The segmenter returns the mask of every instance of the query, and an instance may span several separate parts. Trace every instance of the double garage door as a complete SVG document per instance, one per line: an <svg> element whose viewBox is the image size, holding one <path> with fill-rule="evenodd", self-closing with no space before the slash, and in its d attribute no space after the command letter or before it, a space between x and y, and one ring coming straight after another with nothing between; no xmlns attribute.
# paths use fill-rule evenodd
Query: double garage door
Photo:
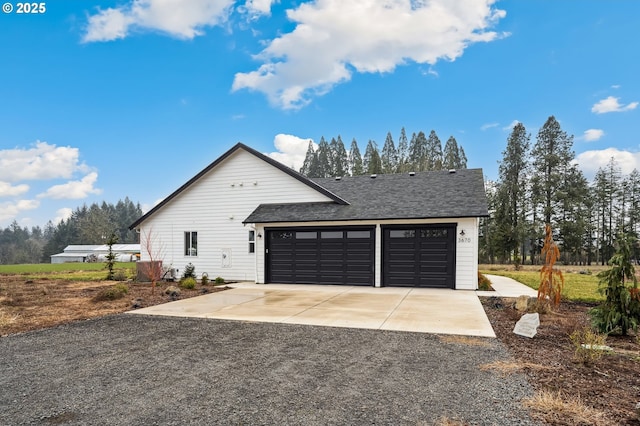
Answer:
<svg viewBox="0 0 640 426"><path fill-rule="evenodd" d="M333 228L321 228L267 229L267 261L267 282L278 283L368 285L374 285L375 255L375 227L353 227ZM383 227L382 282L384 286L395 286L455 288L455 225L402 226Z"/></svg>

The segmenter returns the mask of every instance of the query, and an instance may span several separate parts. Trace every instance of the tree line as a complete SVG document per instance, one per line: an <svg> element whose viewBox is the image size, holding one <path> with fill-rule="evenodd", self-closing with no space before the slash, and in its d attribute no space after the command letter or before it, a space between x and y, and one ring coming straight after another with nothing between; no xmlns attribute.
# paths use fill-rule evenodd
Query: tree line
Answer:
<svg viewBox="0 0 640 426"><path fill-rule="evenodd" d="M369 139L363 157L355 137L352 141L348 153L340 135L327 142L325 138L321 137L318 147L314 149L314 144L310 141L303 165L299 172L313 178L352 176L371 174L400 173L412 171L421 171L459 169L467 168L467 158L463 149L452 135L447 140L443 149L441 141L433 129L428 136L422 131L414 132L409 141L403 126L396 145L390 132L388 132L381 152L375 141Z"/></svg>
<svg viewBox="0 0 640 426"><path fill-rule="evenodd" d="M516 124L507 139L507 144L500 163L498 181L485 183L490 212L490 217L481 222L480 255L481 262L524 263L538 264L546 224L551 224L553 235L561 250L561 262L568 264L586 264L597 263L606 264L615 252L614 246L619 235L625 235L634 241L632 248L634 258L639 258L638 229L640 222L640 173L634 169L628 176L623 176L615 159L611 158L607 166L599 168L592 182L588 181L578 167L573 149L573 135L566 134L554 116L550 116L540 129L532 147L530 134L522 123Z"/></svg>
<svg viewBox="0 0 640 426"><path fill-rule="evenodd" d="M49 263L51 255L62 252L67 245L76 244L98 245L106 244L108 238L113 234L117 237L118 243L138 243L138 237L135 232L128 229L129 225L143 215L139 203L135 204L127 197L123 200L119 200L115 205L108 203L84 205L74 210L69 218L61 221L56 226L50 220L43 229L38 226L30 228L22 227L15 221L6 228L0 231L0 264Z"/></svg>

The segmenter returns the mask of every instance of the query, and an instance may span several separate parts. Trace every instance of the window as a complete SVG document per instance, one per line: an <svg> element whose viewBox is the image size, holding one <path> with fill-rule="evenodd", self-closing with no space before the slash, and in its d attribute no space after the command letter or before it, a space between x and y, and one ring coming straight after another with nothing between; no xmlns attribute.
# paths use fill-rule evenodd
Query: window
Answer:
<svg viewBox="0 0 640 426"><path fill-rule="evenodd" d="M370 238L371 234L370 235L370 231L366 230L367 231L348 231L347 234L347 238L351 239L364 238Z"/></svg>
<svg viewBox="0 0 640 426"><path fill-rule="evenodd" d="M389 234L390 238L414 238L415 236L415 230L390 230Z"/></svg>
<svg viewBox="0 0 640 426"><path fill-rule="evenodd" d="M343 237L343 231L322 231L321 234L321 238L324 239L342 239Z"/></svg>
<svg viewBox="0 0 640 426"><path fill-rule="evenodd" d="M249 253L255 253L255 231L251 230L250 229L248 238L249 242Z"/></svg>
<svg viewBox="0 0 640 426"><path fill-rule="evenodd" d="M184 245L185 249L184 252L185 256L197 256L197 232L192 231L184 232Z"/></svg>
<svg viewBox="0 0 640 426"><path fill-rule="evenodd" d="M315 232L296 232L296 239L316 239L317 237L317 232L313 231Z"/></svg>

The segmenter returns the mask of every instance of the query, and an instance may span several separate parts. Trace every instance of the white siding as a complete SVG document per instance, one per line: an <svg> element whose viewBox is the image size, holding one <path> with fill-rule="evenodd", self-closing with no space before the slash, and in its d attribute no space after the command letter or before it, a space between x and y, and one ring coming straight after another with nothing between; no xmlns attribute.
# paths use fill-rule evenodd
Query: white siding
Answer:
<svg viewBox="0 0 640 426"><path fill-rule="evenodd" d="M142 260L149 260L143 236L151 231L154 238L153 251L162 253L165 265L178 269L178 276L182 273L186 264L190 262L195 266L197 276L206 271L211 279L218 276L231 280L256 280L256 255L264 251L263 239L256 238L256 254L249 254L248 236L251 224L243 225L242 221L261 203L282 203L330 201L329 198L246 151L240 148L143 222L140 226L142 247L141 254ZM196 231L198 235L198 256L184 256L184 235L185 231ZM223 251L231 255L228 267L223 267ZM264 269L262 259L258 263Z"/></svg>
<svg viewBox="0 0 640 426"><path fill-rule="evenodd" d="M256 244L258 283L264 283L265 277L265 269L264 246L265 227L291 227L308 226L312 227L329 226L376 225L375 258L375 287L385 286L381 279L382 263L382 235L379 228L383 225L400 224L456 224L456 289L477 290L478 252L478 226L479 220L475 218L452 218L447 219L402 220L370 221L328 222L289 223L263 224L256 227L258 231L263 237ZM464 236L459 235L464 229Z"/></svg>

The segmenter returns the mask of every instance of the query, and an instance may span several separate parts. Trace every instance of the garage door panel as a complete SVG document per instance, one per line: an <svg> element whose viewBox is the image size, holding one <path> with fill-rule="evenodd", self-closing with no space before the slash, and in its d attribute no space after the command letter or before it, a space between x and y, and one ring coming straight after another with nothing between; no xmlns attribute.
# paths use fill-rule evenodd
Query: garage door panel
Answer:
<svg viewBox="0 0 640 426"><path fill-rule="evenodd" d="M387 286L412 286L439 288L455 288L455 225L413 225L400 228L393 227L383 228L383 283Z"/></svg>
<svg viewBox="0 0 640 426"><path fill-rule="evenodd" d="M300 228L288 230L267 229L267 282L363 285L373 285L374 278L374 233L372 229L354 228Z"/></svg>

